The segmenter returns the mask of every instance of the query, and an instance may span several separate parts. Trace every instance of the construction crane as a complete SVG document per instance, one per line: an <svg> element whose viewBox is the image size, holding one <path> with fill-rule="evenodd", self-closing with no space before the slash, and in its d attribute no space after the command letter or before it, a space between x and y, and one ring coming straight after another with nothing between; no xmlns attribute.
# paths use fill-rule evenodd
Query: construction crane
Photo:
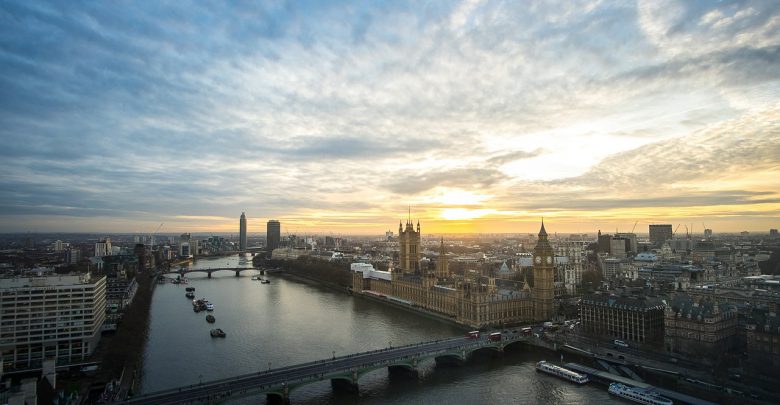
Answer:
<svg viewBox="0 0 780 405"><path fill-rule="evenodd" d="M679 223L672 234L673 238L675 236L678 230L681 225Z"/></svg>
<svg viewBox="0 0 780 405"><path fill-rule="evenodd" d="M634 231L638 223L638 221L635 221L635 223L632 228L631 233L634 233Z"/></svg>
<svg viewBox="0 0 780 405"><path fill-rule="evenodd" d="M157 234L164 224L165 223L161 223L155 230L155 231L149 234L148 237L148 243L150 246L154 246L155 245L154 240L154 236Z"/></svg>

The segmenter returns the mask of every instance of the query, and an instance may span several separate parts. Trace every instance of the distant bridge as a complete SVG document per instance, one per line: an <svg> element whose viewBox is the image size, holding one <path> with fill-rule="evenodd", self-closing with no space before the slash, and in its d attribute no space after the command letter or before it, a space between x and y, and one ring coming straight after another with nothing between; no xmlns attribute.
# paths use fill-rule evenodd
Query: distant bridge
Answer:
<svg viewBox="0 0 780 405"><path fill-rule="evenodd" d="M189 269L185 268L177 269L171 269L160 273L161 275L174 274L184 276L191 273L207 273L210 279L213 272L222 271L234 271L237 278L241 272L250 270L259 271L261 274L282 272L283 270L279 268L269 269L260 268L260 269L251 267L247 268L225 267L214 267L216 268L194 269Z"/></svg>
<svg viewBox="0 0 780 405"><path fill-rule="evenodd" d="M513 333L506 334L498 341L491 341L485 336L475 340L459 337L383 349L337 357L274 369L147 394L127 400L127 404L146 404L155 405L184 403L207 404L253 395L266 394L267 399L272 402L289 403L289 396L292 391L309 383L329 379L334 389L345 388L356 392L358 388L358 380L367 373L387 367L391 374L401 373L414 376L418 376L418 364L427 359L434 359L438 363L453 364L462 364L475 352L483 350L498 353L503 352L504 348L515 343L530 342L530 338ZM532 344L539 344L538 339Z"/></svg>

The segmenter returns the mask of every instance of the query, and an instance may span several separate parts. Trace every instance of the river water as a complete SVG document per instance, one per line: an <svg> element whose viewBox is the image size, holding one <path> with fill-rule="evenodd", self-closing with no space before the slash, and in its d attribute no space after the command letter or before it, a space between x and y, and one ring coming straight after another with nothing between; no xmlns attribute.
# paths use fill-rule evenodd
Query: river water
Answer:
<svg viewBox="0 0 780 405"><path fill-rule="evenodd" d="M251 279L257 271L244 271L239 278L231 271L217 271L210 280L205 273L188 275L188 287L195 287L197 298L205 297L215 305L216 324L206 323L205 312L193 313L190 299L185 297L185 285L157 285L152 304L149 334L145 350L142 393L150 392L248 373L304 362L352 353L460 335L463 330L413 313L281 275L265 276L273 282L265 285ZM419 380L389 378L385 369L370 373L359 380L360 395L333 392L328 381L313 383L294 390L291 395L291 403L431 404L548 403L595 404L620 401L610 397L604 388L590 384L581 387L535 371L534 363L541 359L556 360L553 353L526 349L523 345L517 345L499 358L480 358L462 367L435 368L433 361L423 362ZM193 268L251 267L251 257L231 256L199 260L189 265ZM208 331L214 327L222 328L228 336L223 339L212 339ZM262 403L262 397L231 401L233 403Z"/></svg>

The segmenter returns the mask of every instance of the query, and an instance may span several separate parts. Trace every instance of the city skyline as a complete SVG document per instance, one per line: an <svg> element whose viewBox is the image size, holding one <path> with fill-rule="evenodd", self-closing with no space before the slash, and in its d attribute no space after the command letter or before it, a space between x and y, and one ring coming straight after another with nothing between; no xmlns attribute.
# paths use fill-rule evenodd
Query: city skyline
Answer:
<svg viewBox="0 0 780 405"><path fill-rule="evenodd" d="M269 219L279 219L283 233L381 234L410 215L422 223L423 233L534 233L542 216L552 233L628 232L637 221L637 233L647 233L647 224L687 224L700 234L705 226L716 232L765 232L780 225L780 4L755 1L694 4L680 1L641 1L634 4L518 4L488 1L371 4L269 5L212 8L198 4L94 4L9 1L0 6L0 83L0 139L4 166L0 178L0 232L67 232L150 233L165 222L162 232L237 232L235 217L246 211L249 234L261 233Z"/></svg>

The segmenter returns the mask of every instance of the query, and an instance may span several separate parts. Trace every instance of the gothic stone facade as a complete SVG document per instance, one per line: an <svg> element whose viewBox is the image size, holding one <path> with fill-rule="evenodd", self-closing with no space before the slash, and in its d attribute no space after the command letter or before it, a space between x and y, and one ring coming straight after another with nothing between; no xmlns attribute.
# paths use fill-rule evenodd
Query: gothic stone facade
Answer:
<svg viewBox="0 0 780 405"><path fill-rule="evenodd" d="M461 324L476 328L543 321L551 319L553 314L553 251L547 239L547 235L543 225L539 234L539 242L535 250L534 269L535 285L532 290L527 284L519 292L496 288L495 279L485 277L448 279L447 284L440 284L440 277L446 270L446 263L437 264L438 271L422 275L419 267L420 237L419 222L416 232L408 221L406 229L401 231L399 268L393 271L391 280L364 278L362 272L353 272L353 289L358 290L368 290L385 296L404 300L411 303L413 307L449 318ZM443 250L440 253L440 260L447 260Z"/></svg>

